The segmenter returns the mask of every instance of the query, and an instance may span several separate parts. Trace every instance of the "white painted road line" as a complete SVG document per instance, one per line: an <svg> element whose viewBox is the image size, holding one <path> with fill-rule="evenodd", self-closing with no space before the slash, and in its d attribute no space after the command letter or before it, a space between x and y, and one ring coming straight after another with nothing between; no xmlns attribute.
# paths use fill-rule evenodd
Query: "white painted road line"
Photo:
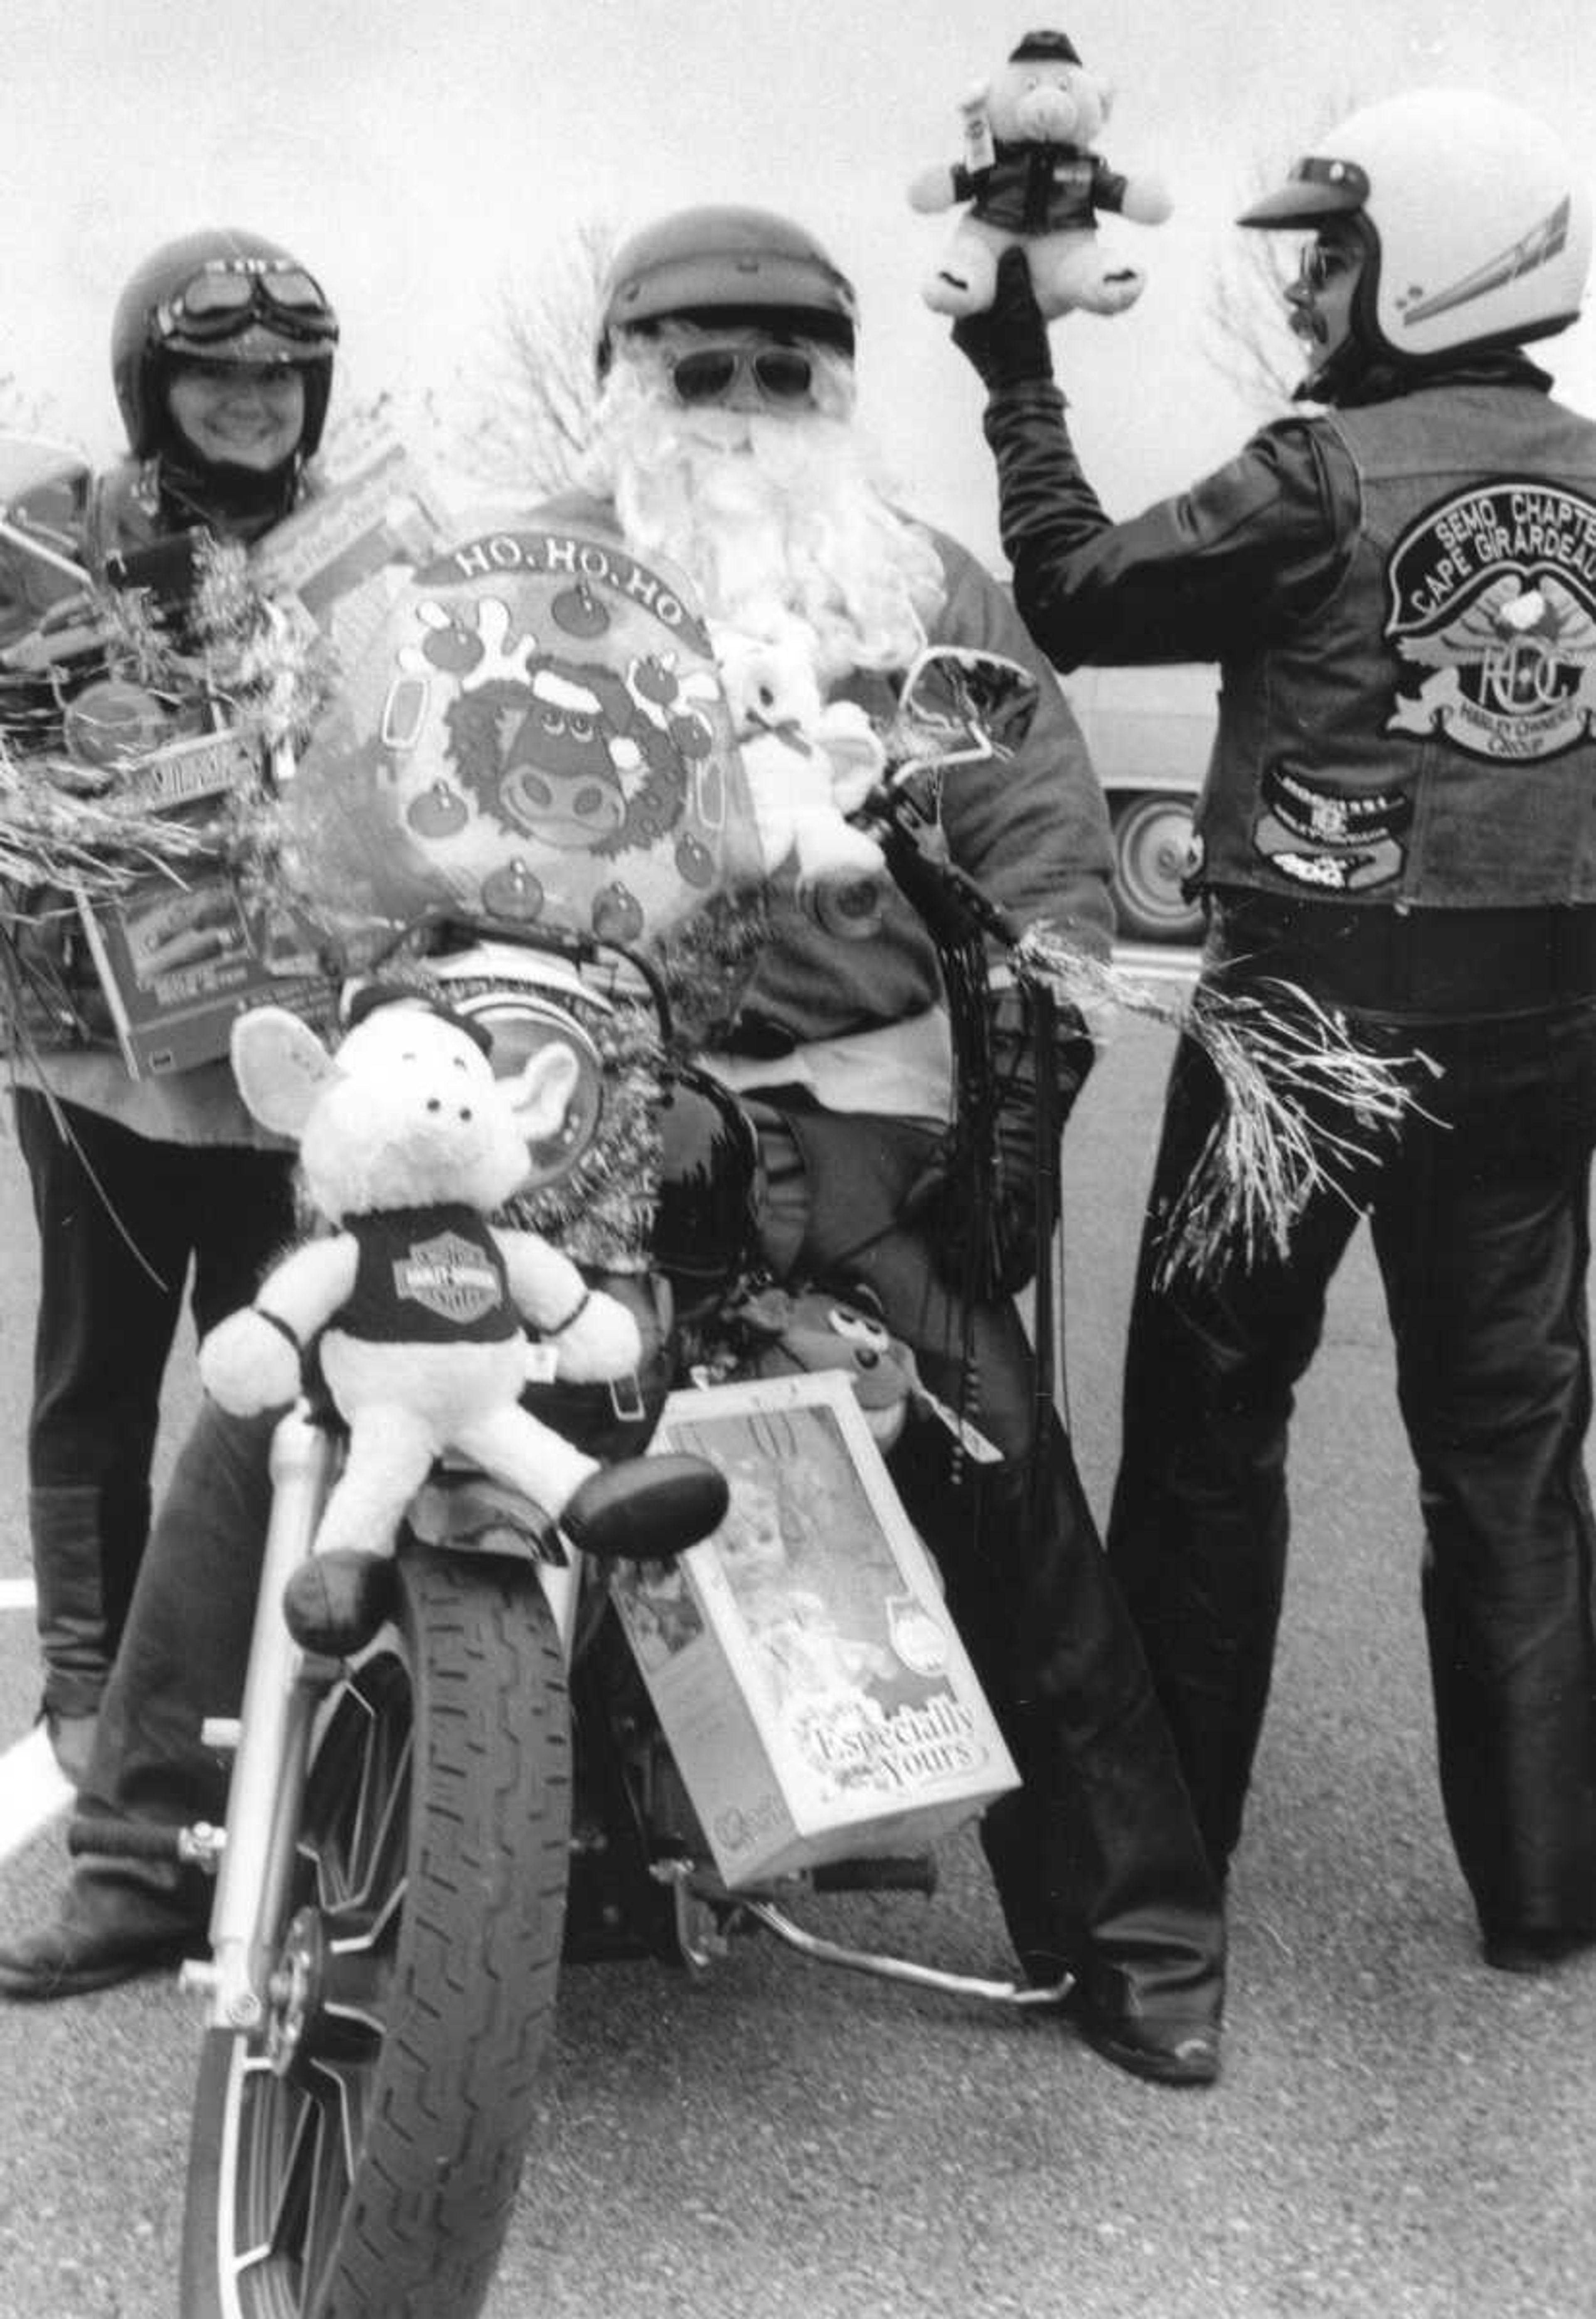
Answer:
<svg viewBox="0 0 1596 2319"><path fill-rule="evenodd" d="M60 1770L41 1724L0 1755L0 1863L23 1849L71 1807L76 1791Z"/></svg>
<svg viewBox="0 0 1596 2319"><path fill-rule="evenodd" d="M0 1611L31 1611L36 1607L36 1586L32 1579L0 1580Z"/></svg>

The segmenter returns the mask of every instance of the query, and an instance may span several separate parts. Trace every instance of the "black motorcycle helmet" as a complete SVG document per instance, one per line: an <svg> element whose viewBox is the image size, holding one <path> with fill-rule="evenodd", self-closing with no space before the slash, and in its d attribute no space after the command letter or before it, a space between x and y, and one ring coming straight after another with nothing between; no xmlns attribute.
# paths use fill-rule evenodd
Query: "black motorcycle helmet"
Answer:
<svg viewBox="0 0 1596 2319"><path fill-rule="evenodd" d="M618 250L603 292L596 356L600 377L609 368L618 331L649 329L670 317L706 324L770 323L776 319L851 357L855 352L857 302L852 287L816 238L792 221L765 210L735 205L707 205L673 212L638 231Z"/></svg>
<svg viewBox="0 0 1596 2319"><path fill-rule="evenodd" d="M161 246L135 271L118 299L112 327L112 369L116 397L132 454L140 459L174 447L166 393L174 365L210 362L292 365L303 375L305 414L296 460L313 457L325 425L338 329L336 315L316 280L289 251L257 235L234 229L212 229L181 238Z"/></svg>

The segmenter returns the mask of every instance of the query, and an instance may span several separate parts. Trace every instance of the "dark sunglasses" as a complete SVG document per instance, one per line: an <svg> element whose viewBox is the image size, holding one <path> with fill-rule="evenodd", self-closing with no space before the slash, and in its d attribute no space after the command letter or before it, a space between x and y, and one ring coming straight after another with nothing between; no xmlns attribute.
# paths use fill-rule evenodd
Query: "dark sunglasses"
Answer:
<svg viewBox="0 0 1596 2319"><path fill-rule="evenodd" d="M261 319L287 337L311 343L332 345L339 333L336 317L320 285L301 267L245 261L202 269L175 296L158 305L152 321L157 337L163 340L177 338L202 343L221 342L241 332L251 321Z"/></svg>
<svg viewBox="0 0 1596 2319"><path fill-rule="evenodd" d="M805 400L811 392L814 366L809 356L798 349L704 347L687 350L671 358L670 375L677 397L685 406L711 403L724 399L738 379L752 376L761 394L773 404L795 403Z"/></svg>
<svg viewBox="0 0 1596 2319"><path fill-rule="evenodd" d="M1298 277L1299 286L1312 293L1322 292L1336 278L1355 269L1358 262L1358 252L1344 245L1325 243L1316 240L1303 249Z"/></svg>

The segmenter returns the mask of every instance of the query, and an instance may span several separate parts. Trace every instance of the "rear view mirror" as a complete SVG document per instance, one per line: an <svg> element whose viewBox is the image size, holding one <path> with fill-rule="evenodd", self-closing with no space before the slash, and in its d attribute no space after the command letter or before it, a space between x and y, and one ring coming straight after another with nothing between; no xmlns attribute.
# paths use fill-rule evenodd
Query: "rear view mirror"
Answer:
<svg viewBox="0 0 1596 2319"><path fill-rule="evenodd" d="M83 553L92 474L86 461L70 449L26 438L0 436L0 647L7 648L34 633L57 608L84 594L90 584Z"/></svg>
<svg viewBox="0 0 1596 2319"><path fill-rule="evenodd" d="M904 773L933 764L942 767L985 761L996 755L1008 755L1023 744L1034 717L1041 692L1036 676L1020 663L996 654L950 646L932 646L919 655L908 670L899 697L892 753L897 771Z"/></svg>

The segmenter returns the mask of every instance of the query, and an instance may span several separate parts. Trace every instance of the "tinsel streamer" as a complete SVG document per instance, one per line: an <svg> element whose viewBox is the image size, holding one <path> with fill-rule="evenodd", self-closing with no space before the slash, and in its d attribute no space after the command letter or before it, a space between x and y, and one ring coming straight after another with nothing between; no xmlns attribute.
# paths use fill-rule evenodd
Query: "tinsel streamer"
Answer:
<svg viewBox="0 0 1596 2319"><path fill-rule="evenodd" d="M736 892L721 892L708 898L697 910L647 942L647 953L663 984L671 1012L672 1051L690 1058L718 1042L735 1019L744 989L770 932L770 900L766 888L757 885Z"/></svg>
<svg viewBox="0 0 1596 2319"><path fill-rule="evenodd" d="M335 690L338 676L337 656L308 612L294 600L276 597L258 585L243 545L204 534L197 546L194 587L176 627L148 590L110 591L104 607L113 630L116 661L149 688L174 702L191 700L199 691L212 700L243 739L268 752L302 744Z"/></svg>
<svg viewBox="0 0 1596 2319"><path fill-rule="evenodd" d="M658 1116L664 1092L664 1057L652 1024L638 1011L589 1026L600 1051L605 1079L602 1114L593 1141L564 1178L511 1203L509 1220L549 1237L578 1263L617 1272L647 1268L664 1158Z"/></svg>
<svg viewBox="0 0 1596 2319"><path fill-rule="evenodd" d="M209 689L227 706L232 722L267 749L303 741L333 693L338 675L336 654L310 614L293 599L281 599L259 588L241 546L208 537L201 551L191 617L205 656Z"/></svg>
<svg viewBox="0 0 1596 2319"><path fill-rule="evenodd" d="M125 891L136 878L152 870L164 871L180 884L183 866L214 855L217 832L112 792L95 795L61 785L52 775L50 758L16 758L0 743L0 881L16 891L48 886L83 894L89 900L110 900Z"/></svg>
<svg viewBox="0 0 1596 2319"><path fill-rule="evenodd" d="M1225 1103L1179 1199L1164 1219L1155 1280L1165 1288L1183 1276L1203 1277L1239 1259L1249 1267L1267 1253L1285 1257L1294 1225L1313 1194L1327 1189L1345 1198L1344 1176L1422 1110L1415 1083L1436 1068L1420 1050L1384 1056L1357 1044L1343 1017L1294 982L1260 976L1231 989L1200 981L1189 997L1175 997L1077 947L1045 925L1028 927L1013 958L1018 975L1045 980L1091 1023L1106 1009L1121 1009L1165 1024L1201 1048L1219 1078Z"/></svg>

